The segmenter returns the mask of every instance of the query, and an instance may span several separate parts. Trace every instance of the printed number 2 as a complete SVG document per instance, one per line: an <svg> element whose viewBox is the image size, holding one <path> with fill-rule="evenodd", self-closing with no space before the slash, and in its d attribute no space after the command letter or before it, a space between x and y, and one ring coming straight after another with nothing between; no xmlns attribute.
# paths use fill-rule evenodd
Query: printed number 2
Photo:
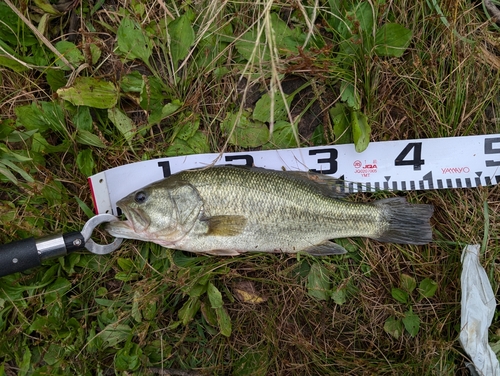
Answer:
<svg viewBox="0 0 500 376"><path fill-rule="evenodd" d="M407 165L413 166L413 170L421 170L421 165L425 164L425 160L421 159L422 142L416 142L414 143L409 143L395 159L395 166L409 166ZM413 159L405 159L411 151L413 148Z"/></svg>

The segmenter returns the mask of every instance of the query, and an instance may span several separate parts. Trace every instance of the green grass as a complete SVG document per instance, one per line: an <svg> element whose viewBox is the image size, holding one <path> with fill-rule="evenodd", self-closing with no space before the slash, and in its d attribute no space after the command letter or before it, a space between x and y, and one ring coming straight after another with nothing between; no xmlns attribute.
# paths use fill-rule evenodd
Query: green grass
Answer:
<svg viewBox="0 0 500 376"><path fill-rule="evenodd" d="M89 216L91 199L86 177L112 167L150 158L196 153L312 145L354 140L362 149L364 137L374 141L499 133L499 32L478 6L468 2L376 1L353 7L350 2L325 1L313 2L155 1L77 2L55 11L15 0L14 5L46 38L44 43L3 3L0 9L0 243L80 229ZM489 224L483 263L496 293L500 276L498 239L500 193L497 187L405 193L410 201L434 204L434 242L426 246L400 246L359 239L343 240L347 255L318 258L304 256L249 254L234 258L199 257L149 244L126 240L119 250L105 257L81 252L48 262L38 269L0 278L0 375L86 374L287 375L466 375L467 358L457 341L460 328L460 255L465 244L480 243ZM398 24L412 34L408 44L401 34L395 36L401 46L376 47L376 33L388 24ZM403 327L395 337L383 329L389 318L403 322L409 311L417 315L421 327L413 334ZM91 98L69 97L64 87L77 87L89 77L94 78ZM424 299L418 289L407 286L427 279L437 282L437 291ZM500 341L498 314L489 332L491 343ZM371 129L346 121L352 113L369 124ZM73 70L60 60L47 44L63 53ZM393 289L405 289L406 299L395 299ZM367 202L379 194L353 197ZM489 223L485 224L484 203L489 207Z"/></svg>

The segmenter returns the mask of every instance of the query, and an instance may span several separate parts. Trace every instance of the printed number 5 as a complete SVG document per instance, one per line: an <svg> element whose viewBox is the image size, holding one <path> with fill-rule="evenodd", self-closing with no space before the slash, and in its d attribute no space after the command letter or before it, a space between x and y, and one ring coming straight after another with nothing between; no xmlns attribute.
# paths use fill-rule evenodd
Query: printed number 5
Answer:
<svg viewBox="0 0 500 376"><path fill-rule="evenodd" d="M415 142L413 143L409 143L395 159L395 166L409 166L407 165L413 166L413 170L421 170L421 165L425 164L425 160L421 158L422 142ZM412 150L413 150L413 159L405 159Z"/></svg>
<svg viewBox="0 0 500 376"><path fill-rule="evenodd" d="M500 154L500 148L494 148L493 145L495 143L500 143L500 138L486 138L485 141L484 150L485 154ZM488 160L485 161L487 167L500 166L500 161Z"/></svg>

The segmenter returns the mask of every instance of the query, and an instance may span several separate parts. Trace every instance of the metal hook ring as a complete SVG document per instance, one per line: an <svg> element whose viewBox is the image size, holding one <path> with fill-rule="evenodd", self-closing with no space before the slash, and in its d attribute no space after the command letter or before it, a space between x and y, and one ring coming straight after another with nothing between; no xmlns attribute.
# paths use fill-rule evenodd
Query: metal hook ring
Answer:
<svg viewBox="0 0 500 376"><path fill-rule="evenodd" d="M85 223L81 233L84 238L85 242L85 248L92 253L99 255L104 255L109 253L119 248L123 240L122 238L117 238L110 244L103 245L95 243L91 238L92 233L97 226L103 223L118 221L118 218L110 214L100 214L93 217Z"/></svg>

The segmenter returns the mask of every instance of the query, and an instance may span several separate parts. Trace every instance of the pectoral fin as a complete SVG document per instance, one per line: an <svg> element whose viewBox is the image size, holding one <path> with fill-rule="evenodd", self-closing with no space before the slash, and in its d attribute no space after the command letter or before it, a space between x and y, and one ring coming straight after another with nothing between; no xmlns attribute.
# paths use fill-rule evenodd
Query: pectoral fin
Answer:
<svg viewBox="0 0 500 376"><path fill-rule="evenodd" d="M307 248L301 251L306 252L314 256L322 256L338 254L344 254L348 252L341 246L333 242L329 241L324 242Z"/></svg>
<svg viewBox="0 0 500 376"><path fill-rule="evenodd" d="M205 219L208 225L208 230L206 235L221 236L233 236L237 235L241 233L245 227L247 220L244 216L232 215L222 215L218 216L215 216Z"/></svg>

